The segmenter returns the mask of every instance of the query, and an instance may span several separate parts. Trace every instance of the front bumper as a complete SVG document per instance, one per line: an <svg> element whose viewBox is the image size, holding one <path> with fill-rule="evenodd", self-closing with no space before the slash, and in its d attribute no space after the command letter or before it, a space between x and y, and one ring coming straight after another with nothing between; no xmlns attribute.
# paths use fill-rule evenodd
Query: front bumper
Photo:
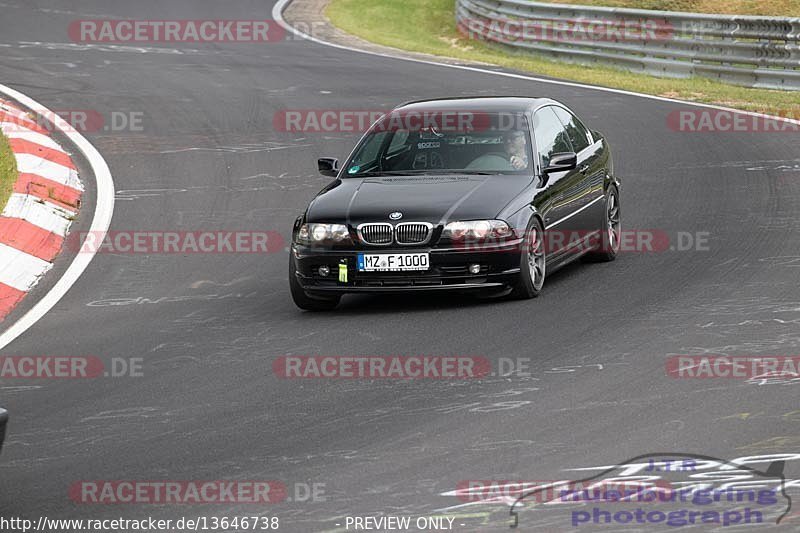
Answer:
<svg viewBox="0 0 800 533"><path fill-rule="evenodd" d="M374 293L456 290L466 291L503 289L515 282L519 274L520 258L519 253L520 239L493 246L484 246L477 250L467 250L456 248L417 248L401 247L374 248L359 250L333 250L316 248L293 244L291 252L294 256L295 275L302 288L309 294L354 293ZM430 268L426 271L386 272L360 272L357 268L357 257L359 253L411 253L428 252L430 256ZM347 266L347 281L339 281L338 271L340 263ZM472 264L480 264L480 274L471 274L467 268ZM325 264L330 270L329 276L321 276L318 269Z"/></svg>

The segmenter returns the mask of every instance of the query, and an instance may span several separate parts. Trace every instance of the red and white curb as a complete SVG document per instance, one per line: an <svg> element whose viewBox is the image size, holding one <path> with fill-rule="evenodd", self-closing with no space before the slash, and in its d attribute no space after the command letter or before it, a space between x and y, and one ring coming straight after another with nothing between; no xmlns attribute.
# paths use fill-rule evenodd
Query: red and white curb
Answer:
<svg viewBox="0 0 800 533"><path fill-rule="evenodd" d="M46 107L28 96L6 85L0 83L0 95L17 102L38 116L45 117L55 130L59 131L84 158L88 164L89 173L94 180L96 196L88 232L101 240L105 237L113 217L115 201L115 188L113 178L108 165L96 148L70 124ZM0 334L0 351L26 332L55 307L80 278L89 266L96 254L95 249L75 255L67 268L50 289L18 319ZM56 149L58 146L45 142L41 145ZM40 138L28 133L28 140ZM16 123L12 115L10 123ZM66 194L69 188L60 190ZM47 137L46 133L34 132Z"/></svg>
<svg viewBox="0 0 800 533"><path fill-rule="evenodd" d="M0 99L0 129L8 138L17 163L18 177L8 202L0 215L0 320L4 319L51 267L63 244L72 222L77 214L84 189L72 159L50 135L49 131L34 120L24 111L9 102Z"/></svg>

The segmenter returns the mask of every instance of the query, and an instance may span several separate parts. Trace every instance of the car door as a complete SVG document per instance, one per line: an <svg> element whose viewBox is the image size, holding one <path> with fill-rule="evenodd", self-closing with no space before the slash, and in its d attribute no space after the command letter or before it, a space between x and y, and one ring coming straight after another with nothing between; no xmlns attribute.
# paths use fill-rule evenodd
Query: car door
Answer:
<svg viewBox="0 0 800 533"><path fill-rule="evenodd" d="M595 142L589 130L572 112L561 106L553 106L553 110L565 128L571 143L577 155L577 168L584 177L583 196L579 204L574 207L583 210L574 216L576 225L587 231L592 231L598 228L598 220L602 220L602 216L604 208L602 201L604 194L603 186L606 173L602 156L602 143Z"/></svg>
<svg viewBox="0 0 800 533"><path fill-rule="evenodd" d="M568 171L550 173L546 179L547 197L542 214L545 224L548 254L553 258L565 252L576 237L576 232L580 229L573 219L573 215L578 209L584 195L584 177L578 168ZM553 153L574 152L568 133L550 105L537 110L533 116L534 132L539 167L540 179L543 179L543 171L548 165Z"/></svg>

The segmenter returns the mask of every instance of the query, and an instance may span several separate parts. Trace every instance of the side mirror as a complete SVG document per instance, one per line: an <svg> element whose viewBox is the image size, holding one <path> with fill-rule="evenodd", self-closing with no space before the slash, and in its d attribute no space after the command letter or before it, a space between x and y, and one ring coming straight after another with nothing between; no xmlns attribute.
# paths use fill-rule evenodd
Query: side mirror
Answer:
<svg viewBox="0 0 800 533"><path fill-rule="evenodd" d="M549 164L546 168L543 169L543 174L545 175L556 172L568 171L577 168L577 154L573 152L569 152L567 153L556 153L551 156Z"/></svg>
<svg viewBox="0 0 800 533"><path fill-rule="evenodd" d="M339 162L337 158L319 158L318 161L318 169L320 174L326 176L333 177L337 177L339 170Z"/></svg>

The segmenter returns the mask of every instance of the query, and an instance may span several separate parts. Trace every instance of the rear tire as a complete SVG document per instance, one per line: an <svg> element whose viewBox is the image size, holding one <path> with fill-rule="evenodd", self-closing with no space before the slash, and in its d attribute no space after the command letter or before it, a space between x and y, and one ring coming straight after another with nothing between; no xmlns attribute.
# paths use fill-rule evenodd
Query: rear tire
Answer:
<svg viewBox="0 0 800 533"><path fill-rule="evenodd" d="M614 261L619 251L621 239L620 206L618 189L615 185L611 185L606 193L605 206L602 225L600 229L601 237L601 242L598 248L588 254L589 259L600 262L607 262Z"/></svg>
<svg viewBox="0 0 800 533"><path fill-rule="evenodd" d="M528 299L538 297L542 290L546 273L546 255L544 230L540 221L535 217L528 225L520 251L520 271L518 280L512 287L511 297L517 299Z"/></svg>
<svg viewBox="0 0 800 533"><path fill-rule="evenodd" d="M341 296L322 298L311 297L305 292L297 279L296 272L296 263L292 252L290 252L290 257L289 280L291 296L296 306L305 311L329 311L335 309L340 302Z"/></svg>

